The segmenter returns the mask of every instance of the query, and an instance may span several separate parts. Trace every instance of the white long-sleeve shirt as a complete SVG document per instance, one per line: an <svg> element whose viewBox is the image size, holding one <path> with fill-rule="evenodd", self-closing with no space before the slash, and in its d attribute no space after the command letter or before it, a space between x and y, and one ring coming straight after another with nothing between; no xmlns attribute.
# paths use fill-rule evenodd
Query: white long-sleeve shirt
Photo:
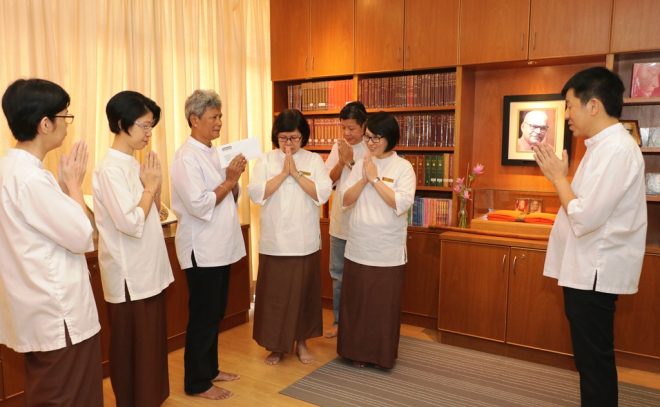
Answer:
<svg viewBox="0 0 660 407"><path fill-rule="evenodd" d="M161 292L174 280L166 248L158 210L154 202L145 220L144 211L139 205L144 189L140 179L140 165L134 157L114 149L109 149L107 154L95 170L93 176L93 187L95 220L99 233L98 255L105 300L111 303L121 303L126 301L124 284L126 284L131 300L139 300L151 297Z"/></svg>
<svg viewBox="0 0 660 407"><path fill-rule="evenodd" d="M320 249L320 241L319 207L328 201L332 188L332 184L322 159L318 154L300 148L292 157L298 170L315 183L317 198L316 201L304 191L293 177L288 176L274 193L264 200L265 188L267 181L281 173L286 155L281 150L277 149L264 154L255 164L248 190L251 200L261 206L260 253L277 256L301 256L313 253Z"/></svg>
<svg viewBox="0 0 660 407"><path fill-rule="evenodd" d="M194 250L196 263L200 267L213 267L229 265L239 260L246 255L237 208L233 195L230 191L221 202L216 205L215 189L226 180L226 170L222 169L216 148L207 146L190 137L176 152L170 173L172 186L172 207L178 219L175 241L178 260L183 269L192 267L191 254Z"/></svg>
<svg viewBox="0 0 660 407"><path fill-rule="evenodd" d="M343 196L342 191L342 187L348 178L351 172L345 165L342 169L340 176L334 184L335 186L332 197L332 203L330 211L330 217L329 234L339 239L347 240L349 232L349 216L350 208L344 209L342 205ZM332 170L339 161L338 143L334 143L330 153L325 163L328 173ZM366 144L362 141L357 144L351 146L353 150L353 159L356 163L362 160L367 150Z"/></svg>
<svg viewBox="0 0 660 407"><path fill-rule="evenodd" d="M382 183L394 190L395 196L396 210L387 205L373 185L366 185L353 205L350 213L349 228L349 236L345 250L345 257L357 263L370 266L386 267L402 265L407 262L406 246L407 226L407 212L413 204L416 186L415 174L411 164L406 160L400 157L394 152L391 156L381 159L373 159ZM343 188L343 194L362 178L363 160L357 162Z"/></svg>
<svg viewBox="0 0 660 407"><path fill-rule="evenodd" d="M630 135L621 124L614 124L585 141L587 149L570 186L577 198L570 201L566 211L562 208L559 212L550 235L543 275L560 280L558 285L592 291L596 280L595 291L616 294L631 294L637 291L645 247L647 224L647 216L644 177L644 161L639 148Z"/></svg>
<svg viewBox="0 0 660 407"><path fill-rule="evenodd" d="M10 149L0 163L0 342L19 352L48 351L65 348L65 323L73 344L81 343L101 330L84 252L94 250L92 238L93 228L80 205L63 193L53 175L45 169L39 159L26 151L18 149Z"/></svg>

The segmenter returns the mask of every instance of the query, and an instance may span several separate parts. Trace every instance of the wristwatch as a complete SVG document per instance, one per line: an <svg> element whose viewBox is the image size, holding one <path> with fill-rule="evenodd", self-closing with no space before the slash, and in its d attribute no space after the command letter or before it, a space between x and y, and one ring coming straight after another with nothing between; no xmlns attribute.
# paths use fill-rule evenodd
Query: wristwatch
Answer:
<svg viewBox="0 0 660 407"><path fill-rule="evenodd" d="M371 180L371 184L375 186L375 184L379 183L381 180L381 178L380 177L376 177L372 182Z"/></svg>
<svg viewBox="0 0 660 407"><path fill-rule="evenodd" d="M298 170L297 172L298 176L297 178L299 178L303 176L304 174L302 170Z"/></svg>
<svg viewBox="0 0 660 407"><path fill-rule="evenodd" d="M355 164L355 160L352 160L346 164L349 169L352 170L352 169Z"/></svg>

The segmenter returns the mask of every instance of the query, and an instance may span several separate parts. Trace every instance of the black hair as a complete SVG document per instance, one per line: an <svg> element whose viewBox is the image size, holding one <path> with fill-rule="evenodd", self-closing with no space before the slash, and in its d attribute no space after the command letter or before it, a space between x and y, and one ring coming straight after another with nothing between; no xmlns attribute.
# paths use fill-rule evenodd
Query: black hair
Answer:
<svg viewBox="0 0 660 407"><path fill-rule="evenodd" d="M45 116L54 121L55 115L68 107L70 102L70 96L62 87L48 80L35 78L31 79L18 79L7 88L2 98L2 108L14 138L20 142L34 140L40 122Z"/></svg>
<svg viewBox="0 0 660 407"><path fill-rule="evenodd" d="M159 122L161 109L155 102L142 94L134 91L122 91L113 96L108 102L106 106L106 114L111 132L118 135L122 130L127 133L129 128L134 125L136 120L150 111L153 115L153 127Z"/></svg>
<svg viewBox="0 0 660 407"><path fill-rule="evenodd" d="M273 144L278 148L280 147L278 138L278 134L282 132L290 132L298 130L302 134L301 147L303 147L308 143L310 132L310 128L308 122L300 111L296 109L288 109L281 112L276 118L273 124L271 140Z"/></svg>
<svg viewBox="0 0 660 407"><path fill-rule="evenodd" d="M590 99L595 98L601 101L608 115L612 117L619 118L622 112L624 86L619 76L611 71L603 67L592 67L579 72L569 79L564 86L561 93L565 97L568 91L572 88L576 97L579 98L582 104L586 104Z"/></svg>
<svg viewBox="0 0 660 407"><path fill-rule="evenodd" d="M375 135L383 137L388 142L385 152L391 151L397 144L400 138L400 130L399 125L395 117L391 114L386 112L380 111L369 116L366 123L366 126L369 131Z"/></svg>
<svg viewBox="0 0 660 407"><path fill-rule="evenodd" d="M362 102L358 101L354 101L345 105L341 110L339 114L340 120L347 120L351 119L355 120L358 125L362 126L367 119L367 112L365 107Z"/></svg>

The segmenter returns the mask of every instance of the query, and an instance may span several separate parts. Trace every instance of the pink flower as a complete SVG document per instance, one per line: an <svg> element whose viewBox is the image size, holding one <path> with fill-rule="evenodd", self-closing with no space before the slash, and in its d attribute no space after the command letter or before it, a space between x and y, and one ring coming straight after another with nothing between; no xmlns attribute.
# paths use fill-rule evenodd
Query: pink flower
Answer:
<svg viewBox="0 0 660 407"><path fill-rule="evenodd" d="M467 200L469 200L471 199L470 195L470 191L466 189L462 193L462 197Z"/></svg>
<svg viewBox="0 0 660 407"><path fill-rule="evenodd" d="M471 185L477 175L480 175L484 173L484 164L477 164L467 173L466 177L461 177L456 179L453 184L453 190L457 195L461 201L471 200L471 192L472 190ZM469 169L469 163L468 166Z"/></svg>
<svg viewBox="0 0 660 407"><path fill-rule="evenodd" d="M482 164L478 164L472 169L472 173L475 175L480 175L484 173L484 165Z"/></svg>

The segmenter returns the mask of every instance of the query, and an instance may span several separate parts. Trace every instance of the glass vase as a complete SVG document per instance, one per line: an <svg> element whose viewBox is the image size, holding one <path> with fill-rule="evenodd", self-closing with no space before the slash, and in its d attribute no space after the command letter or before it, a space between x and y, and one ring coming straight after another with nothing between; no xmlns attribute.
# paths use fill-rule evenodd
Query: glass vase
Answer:
<svg viewBox="0 0 660 407"><path fill-rule="evenodd" d="M468 228L468 221L467 204L467 200L461 198L460 201L460 205L458 215L458 227L461 228Z"/></svg>

